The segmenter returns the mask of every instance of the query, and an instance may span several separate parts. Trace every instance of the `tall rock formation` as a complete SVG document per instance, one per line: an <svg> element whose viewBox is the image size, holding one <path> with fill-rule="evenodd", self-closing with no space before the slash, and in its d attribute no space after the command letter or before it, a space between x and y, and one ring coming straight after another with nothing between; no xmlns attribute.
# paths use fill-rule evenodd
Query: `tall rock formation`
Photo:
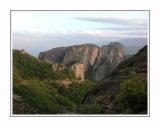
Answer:
<svg viewBox="0 0 160 127"><path fill-rule="evenodd" d="M76 78L77 78L82 81L84 80L84 64L76 63L77 64L73 64L71 67L71 68L75 73Z"/></svg>
<svg viewBox="0 0 160 127"><path fill-rule="evenodd" d="M115 69L118 64L124 60L124 46L119 43L111 43L111 44L104 46L103 46L100 48L97 46L93 44L85 44L72 46L64 48L65 47L59 48L55 48L51 50L45 52L41 52L39 55L39 59L44 60L50 61L54 63L62 63L67 67L71 67L73 64L80 63L84 65L84 73L85 73L84 77L90 79L100 81L98 80L102 80L105 78Z"/></svg>
<svg viewBox="0 0 160 127"><path fill-rule="evenodd" d="M99 47L95 45L91 44L82 44L84 45L79 45L68 47L65 51L64 59L63 59L62 63L66 65L66 66L70 66L76 63L80 63L84 64L84 71L87 72L90 66L93 66L95 62L97 55L98 55Z"/></svg>

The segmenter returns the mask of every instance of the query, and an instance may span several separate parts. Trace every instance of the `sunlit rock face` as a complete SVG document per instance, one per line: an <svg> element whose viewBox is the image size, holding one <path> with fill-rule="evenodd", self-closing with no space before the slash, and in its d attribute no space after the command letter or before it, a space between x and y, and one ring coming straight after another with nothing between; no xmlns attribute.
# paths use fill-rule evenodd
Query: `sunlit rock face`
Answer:
<svg viewBox="0 0 160 127"><path fill-rule="evenodd" d="M82 81L84 81L84 64L76 63L72 65L71 68L75 73L76 78Z"/></svg>

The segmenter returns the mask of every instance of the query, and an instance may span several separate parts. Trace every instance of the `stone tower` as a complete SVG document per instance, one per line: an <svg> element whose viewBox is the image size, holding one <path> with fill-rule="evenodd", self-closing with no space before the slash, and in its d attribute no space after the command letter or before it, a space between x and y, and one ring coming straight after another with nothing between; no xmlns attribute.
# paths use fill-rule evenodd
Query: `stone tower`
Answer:
<svg viewBox="0 0 160 127"><path fill-rule="evenodd" d="M71 68L75 73L75 75L79 80L83 81L84 79L84 64L78 63L76 63L72 65Z"/></svg>

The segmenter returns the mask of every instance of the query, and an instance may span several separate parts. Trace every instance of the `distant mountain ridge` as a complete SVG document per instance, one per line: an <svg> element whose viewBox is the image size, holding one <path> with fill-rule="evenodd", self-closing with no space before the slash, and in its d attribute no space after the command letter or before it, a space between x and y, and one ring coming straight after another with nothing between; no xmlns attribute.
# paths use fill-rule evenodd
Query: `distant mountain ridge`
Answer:
<svg viewBox="0 0 160 127"><path fill-rule="evenodd" d="M138 53L138 51L146 45L147 45L147 40L148 42L147 38L131 38L127 39L122 39L118 41L121 42L124 46L125 44L126 49L125 47L125 54L129 55L133 55L137 53Z"/></svg>

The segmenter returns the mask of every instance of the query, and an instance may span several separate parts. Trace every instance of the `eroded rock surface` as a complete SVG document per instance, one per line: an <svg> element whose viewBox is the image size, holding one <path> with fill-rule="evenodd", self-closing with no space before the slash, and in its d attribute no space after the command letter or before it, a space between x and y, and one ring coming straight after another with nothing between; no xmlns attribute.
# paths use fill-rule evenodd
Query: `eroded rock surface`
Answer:
<svg viewBox="0 0 160 127"><path fill-rule="evenodd" d="M125 58L124 50L124 46L119 43L111 43L108 45L104 45L106 46L99 47L93 44L85 44L72 46L64 48L65 47L59 48L55 48L51 50L39 53L39 59L47 61L50 61L54 63L61 63L65 65L66 67L70 67L75 64L78 63L80 63L84 65L84 68L82 68L84 72L84 78L95 80L100 81L98 80L102 80L105 78L116 68L118 64L122 62Z"/></svg>

